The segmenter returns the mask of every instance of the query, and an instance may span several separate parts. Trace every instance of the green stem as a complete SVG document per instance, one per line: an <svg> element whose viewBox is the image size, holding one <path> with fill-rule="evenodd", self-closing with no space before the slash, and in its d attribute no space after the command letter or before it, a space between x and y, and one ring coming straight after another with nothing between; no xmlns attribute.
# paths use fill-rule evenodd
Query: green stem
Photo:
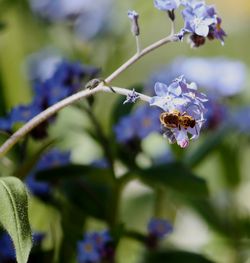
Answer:
<svg viewBox="0 0 250 263"><path fill-rule="evenodd" d="M155 197L154 212L154 216L157 218L159 218L163 217L163 213L165 204L164 198L165 200L165 189L163 187L159 186L155 189Z"/></svg>

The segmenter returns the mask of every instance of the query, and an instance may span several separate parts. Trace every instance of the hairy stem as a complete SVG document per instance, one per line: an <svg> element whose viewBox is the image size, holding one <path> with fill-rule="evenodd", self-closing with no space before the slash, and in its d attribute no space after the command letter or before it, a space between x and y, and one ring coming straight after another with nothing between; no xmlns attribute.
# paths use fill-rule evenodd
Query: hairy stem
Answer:
<svg viewBox="0 0 250 263"><path fill-rule="evenodd" d="M129 67L141 58L152 51L166 44L171 42L175 42L179 40L178 36L174 35L169 36L164 38L152 44L145 48L139 53L137 53L105 79L106 80L93 89L89 89L81 91L68 97L61 101L53 105L33 118L29 121L22 127L18 130L8 139L5 142L0 148L0 158L4 156L13 146L33 129L46 120L52 116L57 112L63 108L74 103L75 102L83 98L87 97L96 93L100 91L108 92L112 92L110 87L105 87L104 83L109 83L118 76ZM117 94L126 95L131 91L126 89L118 88L113 88ZM142 94L138 94L140 95L140 99L147 101L151 98Z"/></svg>

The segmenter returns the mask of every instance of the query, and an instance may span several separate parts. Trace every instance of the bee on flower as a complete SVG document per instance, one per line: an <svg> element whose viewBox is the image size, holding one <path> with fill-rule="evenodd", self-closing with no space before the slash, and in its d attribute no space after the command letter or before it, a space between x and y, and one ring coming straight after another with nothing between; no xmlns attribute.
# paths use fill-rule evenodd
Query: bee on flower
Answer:
<svg viewBox="0 0 250 263"><path fill-rule="evenodd" d="M184 77L182 76L173 81L169 86L163 83L157 82L155 85L155 92L157 96L152 97L150 104L152 106L156 106L160 107L164 111L160 115L160 119L165 137L167 137L170 143L177 143L180 147L185 148L189 145L189 140L198 138L200 133L201 128L205 120L204 115L206 111L204 104L207 100L207 98L205 94L198 92L197 87L195 83L187 83Z"/></svg>

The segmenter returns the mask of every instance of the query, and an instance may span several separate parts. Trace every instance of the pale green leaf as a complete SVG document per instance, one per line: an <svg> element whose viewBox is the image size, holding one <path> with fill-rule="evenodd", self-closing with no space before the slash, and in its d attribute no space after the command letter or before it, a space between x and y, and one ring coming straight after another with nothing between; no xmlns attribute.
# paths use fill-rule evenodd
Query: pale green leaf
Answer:
<svg viewBox="0 0 250 263"><path fill-rule="evenodd" d="M28 197L26 189L23 183L18 179L14 177L2 177L0 180L0 218L0 222L3 228L8 232L12 239L15 248L16 254L16 258L18 263L27 263L29 255L32 245L32 240L31 231L28 218Z"/></svg>

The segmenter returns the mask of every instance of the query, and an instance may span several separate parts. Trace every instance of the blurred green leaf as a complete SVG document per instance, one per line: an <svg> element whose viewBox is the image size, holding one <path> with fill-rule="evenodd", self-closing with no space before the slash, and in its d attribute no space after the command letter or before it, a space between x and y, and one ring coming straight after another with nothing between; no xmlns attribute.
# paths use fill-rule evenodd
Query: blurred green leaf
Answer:
<svg viewBox="0 0 250 263"><path fill-rule="evenodd" d="M192 197L208 197L208 190L207 185L205 180L192 174L190 170L185 166L182 163L176 162L173 163L171 163L158 166L154 166L147 169L139 170L138 171L142 180L151 185L159 184L173 189L184 195Z"/></svg>
<svg viewBox="0 0 250 263"><path fill-rule="evenodd" d="M4 229L8 232L11 237L13 241L16 253L16 256L18 263L27 263L29 255L32 245L32 240L31 231L28 218L28 197L27 192L23 183L19 179L12 177L5 177L0 179L0 212L0 222Z"/></svg>
<svg viewBox="0 0 250 263"><path fill-rule="evenodd" d="M112 205L114 197L114 184L112 175L112 171L109 169L98 168L93 166L81 165L71 165L67 166L59 167L48 170L41 171L37 173L37 178L39 179L51 181L57 181L57 185L64 195L75 205L87 214L91 215L100 219L107 219L112 217Z"/></svg>
<svg viewBox="0 0 250 263"><path fill-rule="evenodd" d="M151 253L147 253L145 258L143 261L143 263L160 263L164 262L177 263L212 263L214 262L210 260L205 257L205 256L190 252L184 251L158 251L160 252Z"/></svg>
<svg viewBox="0 0 250 263"><path fill-rule="evenodd" d="M237 187L240 182L241 178L240 177L240 162L241 154L240 156L241 150L241 146L240 146L236 144L222 143L219 148L218 146L219 158L220 156L222 171L223 169L222 175L227 185L231 187Z"/></svg>
<svg viewBox="0 0 250 263"><path fill-rule="evenodd" d="M18 167L14 173L13 176L15 176L21 179L25 178L30 172L34 167L42 156L56 141L57 140L49 140L48 142L44 144L34 153L30 156L28 156L24 162L20 165Z"/></svg>
<svg viewBox="0 0 250 263"><path fill-rule="evenodd" d="M93 181L100 181L98 182L107 181L112 181L111 170L107 168L99 168L92 165L68 165L64 166L56 167L50 169L44 170L37 172L36 177L38 179L50 181L54 181L60 179L60 180L65 179L70 179L78 177L87 177L85 176L91 177Z"/></svg>
<svg viewBox="0 0 250 263"><path fill-rule="evenodd" d="M228 124L223 125L220 129L213 133L210 133L206 140L195 150L186 156L184 160L185 163L190 166L193 167L199 164L210 154L217 148L228 135L231 131L231 130L228 125Z"/></svg>

